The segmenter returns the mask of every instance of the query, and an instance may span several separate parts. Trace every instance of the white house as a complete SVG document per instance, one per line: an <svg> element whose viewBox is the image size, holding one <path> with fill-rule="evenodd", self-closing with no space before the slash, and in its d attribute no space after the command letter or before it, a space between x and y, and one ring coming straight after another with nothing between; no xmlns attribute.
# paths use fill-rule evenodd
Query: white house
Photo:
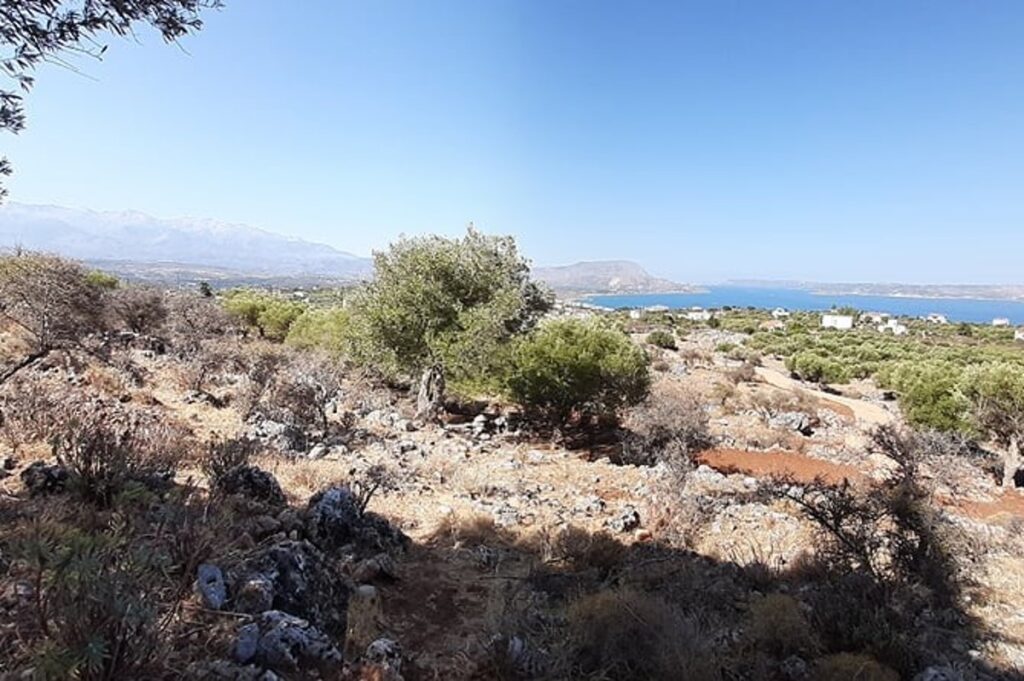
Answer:
<svg viewBox="0 0 1024 681"><path fill-rule="evenodd" d="M926 317L926 321L930 323L937 324L948 324L948 319L945 314L935 313L931 313Z"/></svg>
<svg viewBox="0 0 1024 681"><path fill-rule="evenodd" d="M899 319L889 319L886 323L877 327L877 330L882 333L890 332L897 336L906 335L909 330L907 326L899 322Z"/></svg>
<svg viewBox="0 0 1024 681"><path fill-rule="evenodd" d="M1016 342L1017 341L1024 342L1024 326L1015 330L1014 338Z"/></svg>
<svg viewBox="0 0 1024 681"><path fill-rule="evenodd" d="M635 320L639 320L642 316L642 310L634 309L629 311L629 315L630 319Z"/></svg>
<svg viewBox="0 0 1024 681"><path fill-rule="evenodd" d="M785 309L781 307L776 307L771 313L773 318L778 319L790 318L790 313Z"/></svg>
<svg viewBox="0 0 1024 681"><path fill-rule="evenodd" d="M713 316L711 312L699 307L689 309L685 314L686 320L705 322L710 320Z"/></svg>
<svg viewBox="0 0 1024 681"><path fill-rule="evenodd" d="M887 313L879 312L869 312L862 315L867 321L873 324L881 324L885 322L891 315Z"/></svg>
<svg viewBox="0 0 1024 681"><path fill-rule="evenodd" d="M995 318L992 322L992 326L997 327L1006 327L1010 326L1010 320L1007 318Z"/></svg>
<svg viewBox="0 0 1024 681"><path fill-rule="evenodd" d="M820 325L824 328L832 328L842 330L849 330L853 328L854 323L854 319L852 315L823 314Z"/></svg>

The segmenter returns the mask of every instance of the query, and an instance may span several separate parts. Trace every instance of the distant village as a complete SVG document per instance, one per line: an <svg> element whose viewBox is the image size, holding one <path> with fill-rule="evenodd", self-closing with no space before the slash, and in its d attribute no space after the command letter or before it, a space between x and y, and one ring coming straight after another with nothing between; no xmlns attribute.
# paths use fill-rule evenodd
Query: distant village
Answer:
<svg viewBox="0 0 1024 681"><path fill-rule="evenodd" d="M842 313L833 311L820 314L820 328L842 331L870 328L880 333L888 333L898 336L907 335L911 330L899 317L885 312ZM719 311L696 306L681 310L675 310L663 305L654 305L646 307L630 309L628 313L631 319L640 320L646 315L665 314L694 322L711 322ZM559 316L588 316L600 312L607 312L611 309L579 301L559 301L553 313ZM762 322L759 327L763 331L784 330L792 313L785 308L777 307L771 311L772 319ZM946 314L932 313L920 319L930 324L947 325L951 323ZM991 320L991 327L1012 327L1011 319L998 317ZM1024 325L1014 330L1014 340L1024 343Z"/></svg>

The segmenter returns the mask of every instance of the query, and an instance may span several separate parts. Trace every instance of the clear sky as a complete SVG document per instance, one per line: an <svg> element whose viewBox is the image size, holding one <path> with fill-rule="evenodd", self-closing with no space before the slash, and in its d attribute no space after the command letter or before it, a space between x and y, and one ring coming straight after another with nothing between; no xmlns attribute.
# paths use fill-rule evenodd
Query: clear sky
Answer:
<svg viewBox="0 0 1024 681"><path fill-rule="evenodd" d="M80 61L85 75L44 67L28 100L29 129L0 146L15 165L11 200L102 209L138 209L161 217L198 216L245 223L367 254L402 233L458 233L470 219L487 232L517 234L526 253L541 265L617 257L636 260L655 273L688 282L754 277L849 281L1024 283L1024 1L937 0L621 2L559 0L315 1L227 0L226 10L208 15L206 29L176 48L145 32L137 42L113 42L103 62Z"/></svg>

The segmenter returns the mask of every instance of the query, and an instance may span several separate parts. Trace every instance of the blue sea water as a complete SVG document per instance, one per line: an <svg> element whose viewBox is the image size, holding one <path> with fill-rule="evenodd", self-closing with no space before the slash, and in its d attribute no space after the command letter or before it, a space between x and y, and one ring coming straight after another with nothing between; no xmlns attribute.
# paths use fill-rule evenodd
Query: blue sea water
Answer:
<svg viewBox="0 0 1024 681"><path fill-rule="evenodd" d="M994 318L1006 317L1015 325L1024 325L1024 302L1001 300L973 299L941 299L859 295L818 294L805 290L793 289L729 286L714 286L701 293L598 295L587 297L585 302L611 308L628 308L661 305L676 309L698 306L709 309L727 306L772 309L780 307L796 311L819 311L848 306L862 311L883 312L898 316L923 317L933 313L945 314L950 321L981 323L991 323Z"/></svg>

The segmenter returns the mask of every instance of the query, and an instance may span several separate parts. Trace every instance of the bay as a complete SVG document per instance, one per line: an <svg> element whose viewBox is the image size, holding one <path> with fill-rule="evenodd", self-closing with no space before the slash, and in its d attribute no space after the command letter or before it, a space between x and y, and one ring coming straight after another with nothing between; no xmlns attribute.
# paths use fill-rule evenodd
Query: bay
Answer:
<svg viewBox="0 0 1024 681"><path fill-rule="evenodd" d="M957 298L946 299L844 294L820 294L800 289L731 286L713 286L699 293L625 294L588 296L583 300L592 304L615 309L659 306L680 309L697 306L709 309L727 306L772 309L779 307L794 311L826 311L835 307L851 307L866 312L881 312L899 316L924 317L932 313L943 314L951 321L990 324L994 318L1007 318L1015 325L1024 325L1024 301Z"/></svg>

